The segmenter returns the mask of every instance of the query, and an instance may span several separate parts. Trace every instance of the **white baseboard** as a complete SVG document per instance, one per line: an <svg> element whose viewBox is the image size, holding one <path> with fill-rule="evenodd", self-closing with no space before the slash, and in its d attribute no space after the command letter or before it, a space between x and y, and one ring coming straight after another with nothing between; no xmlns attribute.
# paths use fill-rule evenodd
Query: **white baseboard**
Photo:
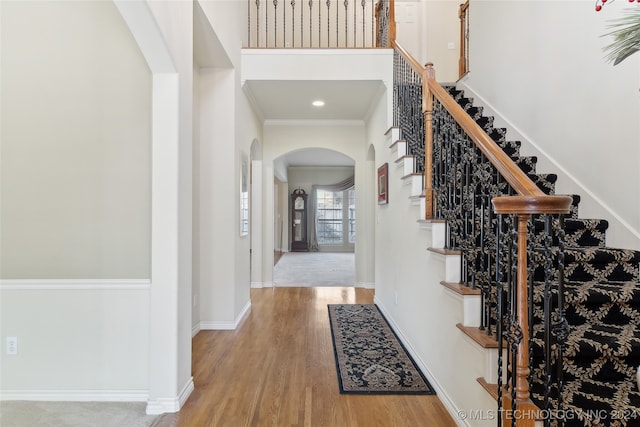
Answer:
<svg viewBox="0 0 640 427"><path fill-rule="evenodd" d="M355 287L360 288L371 289L375 289L375 283L363 282L357 282L355 286Z"/></svg>
<svg viewBox="0 0 640 427"><path fill-rule="evenodd" d="M408 352L414 360L429 382L433 387L438 397L457 423L462 426L470 426L466 420L462 420L455 416L461 411L454 403L450 396L445 392L443 388L423 361L407 339L403 332L393 320L389 313L381 302L377 297L374 297L374 303L377 305Z"/></svg>
<svg viewBox="0 0 640 427"><path fill-rule="evenodd" d="M0 393L0 401L13 401L17 400L26 401L50 401L54 402L58 401L79 402L143 402L148 400L148 390L2 390Z"/></svg>
<svg viewBox="0 0 640 427"><path fill-rule="evenodd" d="M165 413L173 413L179 411L195 388L192 376L189 379L178 396L169 398L150 399L147 401L146 414L151 415L157 415Z"/></svg>
<svg viewBox="0 0 640 427"><path fill-rule="evenodd" d="M201 330L235 330L243 321L248 314L250 310L252 302L248 301L234 321L201 321L199 325Z"/></svg>
<svg viewBox="0 0 640 427"><path fill-rule="evenodd" d="M251 282L250 288L251 287L253 289L259 289L264 287L263 282Z"/></svg>
<svg viewBox="0 0 640 427"><path fill-rule="evenodd" d="M192 325L192 338L201 330L200 327L200 323L196 323L195 325Z"/></svg>

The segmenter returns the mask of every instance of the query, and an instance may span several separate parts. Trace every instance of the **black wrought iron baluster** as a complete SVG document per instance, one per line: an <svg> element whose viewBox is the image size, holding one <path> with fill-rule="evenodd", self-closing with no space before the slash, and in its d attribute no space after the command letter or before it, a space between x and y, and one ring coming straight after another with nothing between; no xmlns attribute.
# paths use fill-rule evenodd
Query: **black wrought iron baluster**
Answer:
<svg viewBox="0 0 640 427"><path fill-rule="evenodd" d="M354 0L353 5L353 32L354 36L353 39L354 47L358 46L357 45L357 35L356 37L357 31L357 8L356 1Z"/></svg>
<svg viewBox="0 0 640 427"><path fill-rule="evenodd" d="M530 343L529 348L529 362L530 372L528 378L528 384L533 384L534 373L533 350L534 334L535 296L534 278L535 262L536 255L535 250L536 243L535 224L540 215L532 215L530 220L527 224L527 265L528 269L527 273L528 293L528 319Z"/></svg>
<svg viewBox="0 0 640 427"><path fill-rule="evenodd" d="M311 48L313 47L312 36L312 26L313 6L313 0L309 0L308 4L309 6L309 47Z"/></svg>
<svg viewBox="0 0 640 427"><path fill-rule="evenodd" d="M558 413L564 413L564 401L563 397L564 379L563 375L564 351L566 343L570 330L568 322L565 316L564 290L565 278L565 238L564 215L559 215L557 232L558 238L557 271L558 269L557 312L556 321L554 325L554 332L556 339L557 349L556 353L557 363L557 405L556 404ZM560 419L560 425L564 425L564 419Z"/></svg>
<svg viewBox="0 0 640 427"><path fill-rule="evenodd" d="M345 31L344 35L345 39L344 42L344 46L347 47L349 46L348 41L348 8L349 2L348 0L344 0L343 4L344 8L344 20L345 24L344 31Z"/></svg>
<svg viewBox="0 0 640 427"><path fill-rule="evenodd" d="M274 10L274 47L277 47L277 25L278 23L277 14L278 0L273 0Z"/></svg>
<svg viewBox="0 0 640 427"><path fill-rule="evenodd" d="M303 48L304 46L304 6L305 5L301 4L300 11L300 47Z"/></svg>
<svg viewBox="0 0 640 427"><path fill-rule="evenodd" d="M518 221L516 216L510 216L509 227L509 276L508 280L511 291L510 310L510 330L509 337L512 366L511 383L511 410L513 415L517 414L516 383L516 364L518 348L523 336L523 332L518 321L517 314L518 289L517 282L517 231L516 229ZM516 427L517 416L512 416L512 427Z"/></svg>
<svg viewBox="0 0 640 427"><path fill-rule="evenodd" d="M498 345L498 379L497 390L498 394L497 399L498 404L497 423L497 427L502 427L502 396L504 383L503 364L503 345L505 332L503 327L504 323L504 315L505 311L503 293L503 276L500 262L501 256L500 252L502 237L501 232L503 225L503 219L501 213L497 218L497 226L495 231L496 235L496 255L495 272L496 294L497 298L496 303L496 313L497 319L496 330L496 334Z"/></svg>
<svg viewBox="0 0 640 427"><path fill-rule="evenodd" d="M283 28L282 32L283 38L282 37L283 43L282 47L287 47L286 32L286 13L287 9L286 8L286 0L283 0L282 16L283 18L282 28Z"/></svg>
<svg viewBox="0 0 640 427"><path fill-rule="evenodd" d="M340 8L338 3L336 0L336 19L335 23L336 31L336 47L341 47L339 39L339 12ZM342 46L347 48L346 44Z"/></svg>
<svg viewBox="0 0 640 427"><path fill-rule="evenodd" d="M260 0L255 0L256 8L256 43L257 47L260 47Z"/></svg>
<svg viewBox="0 0 640 427"><path fill-rule="evenodd" d="M330 47L330 10L331 0L326 0L327 10L327 47Z"/></svg>
<svg viewBox="0 0 640 427"><path fill-rule="evenodd" d="M375 48L375 32L374 34L375 26L375 8L376 8L375 4L375 0L371 0L371 46Z"/></svg>
<svg viewBox="0 0 640 427"><path fill-rule="evenodd" d="M292 48L295 47L295 5L296 1L295 0L291 0L291 7L292 13L291 11L292 21L292 26L291 37L292 35L291 46Z"/></svg>
<svg viewBox="0 0 640 427"><path fill-rule="evenodd" d="M398 52L394 50L393 59L394 72L393 95L393 123L394 127L398 127L399 125L398 115L399 103L398 90L399 92L399 56Z"/></svg>
<svg viewBox="0 0 640 427"><path fill-rule="evenodd" d="M362 47L366 47L365 30L366 25L365 22L365 13L366 0L361 0L362 12Z"/></svg>
<svg viewBox="0 0 640 427"><path fill-rule="evenodd" d="M321 48L321 31L322 23L321 25L322 20L321 5L320 0L319 0L318 7L318 47Z"/></svg>
<svg viewBox="0 0 640 427"><path fill-rule="evenodd" d="M461 261L461 282L468 286L470 282L469 275L471 259L471 243L470 245L469 217L471 205L469 199L469 182L470 166L468 162L464 161L462 165L462 189L461 193L462 197L461 204L463 213L462 240L463 240Z"/></svg>
<svg viewBox="0 0 640 427"><path fill-rule="evenodd" d="M491 231L497 227L497 224L495 223L493 211L490 207L491 206L489 194L483 194L482 199L485 206L486 215L485 232L484 232L488 239L492 237ZM497 265L497 258L495 258L495 251L492 251L493 248L498 246L498 242L489 240L488 243L488 249L483 257L481 267L483 271L492 272L493 265ZM487 277L488 291L488 295L499 295L497 289L492 287L490 277ZM491 331L492 319L491 315L493 308L491 305L496 303L490 300L488 310L489 308L488 328L489 332ZM493 321L496 327L501 318L497 317ZM484 264L486 259L486 267Z"/></svg>
<svg viewBox="0 0 640 427"><path fill-rule="evenodd" d="M552 244L551 229L551 215L544 215L543 259L544 275L543 302L543 321L544 333L543 337L544 353L544 363L545 367L544 376L544 385L543 410L551 410L552 396L552 357L551 312L552 308L551 304L552 292L552 255L551 248ZM550 420L547 419L544 424L548 427Z"/></svg>

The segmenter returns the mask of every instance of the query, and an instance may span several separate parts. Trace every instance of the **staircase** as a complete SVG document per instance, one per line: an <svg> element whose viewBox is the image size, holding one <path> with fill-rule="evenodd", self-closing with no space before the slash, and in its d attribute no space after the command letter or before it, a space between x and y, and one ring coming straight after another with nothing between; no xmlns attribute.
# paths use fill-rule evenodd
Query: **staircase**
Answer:
<svg viewBox="0 0 640 427"><path fill-rule="evenodd" d="M545 342L544 308L545 280L544 241L544 220L535 218L532 222L534 245L529 261L532 272L533 306L531 336L531 398L538 407L545 409L544 422L549 425L583 426L587 425L640 426L640 396L636 380L636 372L640 363L640 251L611 248L606 246L605 237L608 224L605 220L580 218L578 212L580 196L574 195L570 214L564 219L562 260L558 260L559 242L557 238L548 243L552 262L546 266L549 275L548 294L557 298L558 290L556 284L563 273L565 283L563 294L567 329L565 338L558 330L549 333L551 363L544 362ZM474 106L473 101L454 87L445 87L450 95L484 130L545 194L554 194L557 175L536 173L536 157L524 157L519 154L520 142L507 140L506 129L493 127L493 118L483 115L482 107ZM559 224L557 219L550 226L558 231ZM564 261L563 272L558 269L558 261ZM550 301L547 310L555 310ZM563 359L559 370L557 358Z"/></svg>

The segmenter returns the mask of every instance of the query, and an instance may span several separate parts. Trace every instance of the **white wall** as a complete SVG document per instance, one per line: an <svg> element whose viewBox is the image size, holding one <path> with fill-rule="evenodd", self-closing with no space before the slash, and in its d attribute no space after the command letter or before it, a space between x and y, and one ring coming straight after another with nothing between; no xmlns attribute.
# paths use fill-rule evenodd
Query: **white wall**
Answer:
<svg viewBox="0 0 640 427"><path fill-rule="evenodd" d="M616 66L605 62L602 48L611 41L609 37L602 37L610 20L621 15L623 10L630 7L626 1L608 4L597 14L591 4L571 1L544 2L532 1L471 2L470 11L471 38L470 43L470 73L463 86L475 92L475 99L491 107L511 131L510 137L525 141L524 152L541 155L538 171L559 173L558 194L581 194L580 215L585 218L605 218L611 223L606 239L609 245L640 249L640 127L637 120L640 115L640 99L637 94L640 84L640 55L636 54Z"/></svg>
<svg viewBox="0 0 640 427"><path fill-rule="evenodd" d="M150 140L151 76L144 59L113 4L107 1L94 4L59 2L2 2L2 237L2 279L23 279L150 278L150 184L151 150Z"/></svg>
<svg viewBox="0 0 640 427"><path fill-rule="evenodd" d="M151 74L140 50L112 2L1 2L2 17L2 268L3 280L0 286L0 335L18 337L18 355L0 354L0 387L3 399L81 400L147 400L149 377L149 294L151 270Z"/></svg>
<svg viewBox="0 0 640 427"><path fill-rule="evenodd" d="M236 327L250 306L250 281L262 278L250 278L250 236L240 236L239 214L240 162L241 153L250 154L253 141L261 142L261 128L240 86L240 49L246 21L246 3L230 1L208 2L202 1L200 5L212 27L220 47L229 60L222 66L201 69L199 79L200 114L199 163L199 192L197 196L199 208L199 222L196 226L200 241L198 266L200 329L231 329ZM251 227L250 233L262 232Z"/></svg>
<svg viewBox="0 0 640 427"><path fill-rule="evenodd" d="M437 73L437 80L444 82L455 82L458 78L458 65L460 41L460 27L458 13L460 1L456 0L404 0L395 2L396 36L398 43L423 65L427 62L433 62Z"/></svg>
<svg viewBox="0 0 640 427"><path fill-rule="evenodd" d="M477 383L476 378L487 376L488 357L478 345L471 342L455 325L464 321L463 301L440 284L441 280L457 280L447 276L444 257L427 251L428 247L433 246L431 226L419 225L420 207L410 200L411 186L405 184L401 177L404 173L402 163L396 164L397 152L389 147L392 140L384 135L391 121L386 103L382 98L367 125L367 138L375 148L375 159L371 174L385 163L389 163L389 204L379 206L374 198L368 207L374 211L375 226L373 251L375 255L375 300L431 383L435 387L439 398L454 417L458 411L470 412L483 410L485 414L497 408L495 400ZM486 426L495 425L495 420L486 419L466 422L460 419L456 420L461 425Z"/></svg>

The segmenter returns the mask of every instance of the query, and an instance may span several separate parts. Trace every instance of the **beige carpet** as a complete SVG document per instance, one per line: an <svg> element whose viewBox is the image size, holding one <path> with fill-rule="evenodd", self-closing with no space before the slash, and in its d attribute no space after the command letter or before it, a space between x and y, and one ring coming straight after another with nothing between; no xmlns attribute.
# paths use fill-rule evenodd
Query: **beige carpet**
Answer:
<svg viewBox="0 0 640 427"><path fill-rule="evenodd" d="M145 427L152 426L157 416L153 415L147 415L145 411L146 403L132 402L43 402L21 401L2 401L0 405L0 426L5 427Z"/></svg>
<svg viewBox="0 0 640 427"><path fill-rule="evenodd" d="M274 268L273 275L274 286L285 287L343 286L355 286L355 260L354 253L301 252L290 252L283 255Z"/></svg>

